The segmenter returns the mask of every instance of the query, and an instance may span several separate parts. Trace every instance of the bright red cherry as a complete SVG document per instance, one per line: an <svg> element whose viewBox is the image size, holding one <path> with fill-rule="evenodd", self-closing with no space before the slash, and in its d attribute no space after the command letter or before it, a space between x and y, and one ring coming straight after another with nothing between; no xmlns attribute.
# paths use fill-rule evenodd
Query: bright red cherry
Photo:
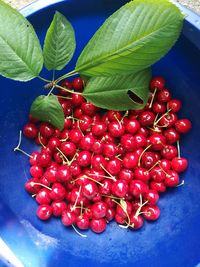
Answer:
<svg viewBox="0 0 200 267"><path fill-rule="evenodd" d="M164 183L165 182L159 182L153 181L150 183L150 187L152 190L156 190L157 192L162 193L166 191L166 187Z"/></svg>
<svg viewBox="0 0 200 267"><path fill-rule="evenodd" d="M76 220L76 224L79 229L84 230L88 229L90 224L90 221L89 220L86 216L82 215L84 216L79 216Z"/></svg>
<svg viewBox="0 0 200 267"><path fill-rule="evenodd" d="M136 146L136 139L130 134L125 134L121 137L120 142L123 147L127 152L131 152L135 150Z"/></svg>
<svg viewBox="0 0 200 267"><path fill-rule="evenodd" d="M186 119L179 119L181 120L177 120L175 124L175 128L179 133L184 134L190 131L192 127L192 124L190 120Z"/></svg>
<svg viewBox="0 0 200 267"><path fill-rule="evenodd" d="M92 117L97 111L99 109L91 103L89 102L83 102L81 105L81 109L82 109L84 114Z"/></svg>
<svg viewBox="0 0 200 267"><path fill-rule="evenodd" d="M134 135L140 128L140 125L138 121L139 120L133 119L129 120L125 123L125 131L130 134Z"/></svg>
<svg viewBox="0 0 200 267"><path fill-rule="evenodd" d="M139 197L141 196L139 195L143 195L148 191L148 187L147 184L146 184L143 182L139 180L133 180L130 183L130 185L129 189L132 195L138 198Z"/></svg>
<svg viewBox="0 0 200 267"><path fill-rule="evenodd" d="M85 100L83 96L79 94L75 94L75 93L70 97L72 97L71 102L71 103L73 107L77 107L80 106L84 101L85 103Z"/></svg>
<svg viewBox="0 0 200 267"><path fill-rule="evenodd" d="M110 159L116 156L117 152L117 145L113 143L107 143L103 144L103 155L106 157L110 158Z"/></svg>
<svg viewBox="0 0 200 267"><path fill-rule="evenodd" d="M142 227L144 222L144 221L141 215L137 216L136 217L135 213L131 213L129 217L130 218L130 222L131 228L134 228L132 229L136 230Z"/></svg>
<svg viewBox="0 0 200 267"><path fill-rule="evenodd" d="M96 202L92 205L91 210L92 210L93 218L98 219L105 217L107 213L108 209L108 207L106 203L102 201L98 201L100 202Z"/></svg>
<svg viewBox="0 0 200 267"><path fill-rule="evenodd" d="M147 193L144 195L145 201L148 201L148 205L151 204L149 205L154 205L158 202L159 198L159 195L157 191L152 189L149 189Z"/></svg>
<svg viewBox="0 0 200 267"><path fill-rule="evenodd" d="M50 165L51 161L51 156L47 153L39 153L38 157L37 155L37 161L36 159L38 166L43 167L48 167Z"/></svg>
<svg viewBox="0 0 200 267"><path fill-rule="evenodd" d="M94 155L91 160L91 164L93 168L98 169L100 169L101 171L103 165L104 169L106 165L106 161L105 158L101 155Z"/></svg>
<svg viewBox="0 0 200 267"><path fill-rule="evenodd" d="M91 153L88 151L79 151L77 154L77 160L78 164L82 167L86 167L90 165L91 161Z"/></svg>
<svg viewBox="0 0 200 267"><path fill-rule="evenodd" d="M149 205L142 207L142 210L144 218L148 220L153 220L153 221L158 219L160 215L160 210L158 206L152 205Z"/></svg>
<svg viewBox="0 0 200 267"><path fill-rule="evenodd" d="M166 111L166 105L165 104L161 102L157 102L155 101L152 106L152 108L153 112L157 114L158 113L165 113Z"/></svg>
<svg viewBox="0 0 200 267"><path fill-rule="evenodd" d="M40 205L37 209L36 213L39 219L42 220L48 220L52 215L52 207L46 204L42 204L44 205Z"/></svg>
<svg viewBox="0 0 200 267"><path fill-rule="evenodd" d="M98 188L96 184L94 183L96 182L90 181L86 181L83 183L82 190L82 194L88 199L92 199L96 196L98 192Z"/></svg>
<svg viewBox="0 0 200 267"><path fill-rule="evenodd" d="M77 218L74 212L66 210L65 209L62 213L61 218L61 222L62 220L63 225L68 226L70 226L75 223Z"/></svg>
<svg viewBox="0 0 200 267"><path fill-rule="evenodd" d="M138 161L139 157L136 153L129 153L125 155L123 159L122 164L125 168L129 169L133 169L138 165Z"/></svg>
<svg viewBox="0 0 200 267"><path fill-rule="evenodd" d="M116 158L114 159L112 159L107 162L106 167L107 171L112 175L116 175L120 172L121 168L121 164L122 165L120 160Z"/></svg>
<svg viewBox="0 0 200 267"><path fill-rule="evenodd" d="M54 216L59 217L62 215L63 211L67 209L67 204L63 201L54 201L51 203L52 211Z"/></svg>
<svg viewBox="0 0 200 267"><path fill-rule="evenodd" d="M153 78L152 78L150 82L150 90L152 91L156 90L154 89L160 90L164 89L165 83L165 79L161 76L157 76Z"/></svg>
<svg viewBox="0 0 200 267"><path fill-rule="evenodd" d="M111 188L113 194L118 197L123 198L121 197L125 197L125 196L128 192L128 185L127 181L123 180L118 180L114 182L113 182L112 186L112 190Z"/></svg>
<svg viewBox="0 0 200 267"><path fill-rule="evenodd" d="M92 146L91 150L94 154L99 155L103 153L103 143L99 140L95 140Z"/></svg>
<svg viewBox="0 0 200 267"><path fill-rule="evenodd" d="M172 160L173 158L177 156L177 148L175 146L169 145L167 145L161 150L161 154L164 158L168 160Z"/></svg>
<svg viewBox="0 0 200 267"><path fill-rule="evenodd" d="M174 158L173 158L171 162L171 166L174 171L179 172L177 173L183 172L187 169L188 163L187 159L185 158L180 157L176 157Z"/></svg>
<svg viewBox="0 0 200 267"><path fill-rule="evenodd" d="M178 185L179 183L179 176L177 172L172 170L169 170L168 173L168 175L166 175L166 178L164 182L167 187L174 187Z"/></svg>
<svg viewBox="0 0 200 267"><path fill-rule="evenodd" d="M48 147L51 149L49 150L56 151L56 149L60 147L61 142L59 138L55 137L51 137L48 142Z"/></svg>
<svg viewBox="0 0 200 267"><path fill-rule="evenodd" d="M35 124L33 123L27 123L23 128L23 132L24 136L30 139L32 139L37 138L38 134L38 130Z"/></svg>
<svg viewBox="0 0 200 267"><path fill-rule="evenodd" d="M164 116L160 118L159 125L164 127L168 127L168 128L173 126L177 120L178 117L177 117L176 113L170 112L168 113Z"/></svg>
<svg viewBox="0 0 200 267"><path fill-rule="evenodd" d="M103 218L99 218L101 219L92 219L90 223L90 227L92 231L96 233L100 233L104 231L105 231L106 227L106 220Z"/></svg>
<svg viewBox="0 0 200 267"><path fill-rule="evenodd" d="M167 143L171 145L172 144L176 143L180 138L180 136L178 132L173 128L170 128L166 129L163 133L164 137L165 135L166 141Z"/></svg>
<svg viewBox="0 0 200 267"><path fill-rule="evenodd" d="M164 180L166 177L166 175L162 168L161 168L158 166L154 167L150 172L150 176L154 181L159 182L164 181Z"/></svg>
<svg viewBox="0 0 200 267"><path fill-rule="evenodd" d="M120 123L116 121L111 122L108 126L108 130L111 136L116 138L120 137L124 134L125 130L124 124L123 126L121 123Z"/></svg>
<svg viewBox="0 0 200 267"><path fill-rule="evenodd" d="M165 88L161 90L160 90L157 95L157 98L159 102L169 102L171 99L171 94L169 90Z"/></svg>
<svg viewBox="0 0 200 267"><path fill-rule="evenodd" d="M118 175L119 179L124 180L125 180L129 183L133 178L134 174L133 176L133 171L129 169L121 169Z"/></svg>
<svg viewBox="0 0 200 267"><path fill-rule="evenodd" d="M84 87L84 81L79 77L75 78L72 82L72 87L73 87L75 91L82 92Z"/></svg>
<svg viewBox="0 0 200 267"><path fill-rule="evenodd" d="M147 169L147 170L151 168L158 160L157 161L156 154L154 152L150 152L146 151L148 152L144 152L141 159L141 163L142 167Z"/></svg>
<svg viewBox="0 0 200 267"><path fill-rule="evenodd" d="M155 133L154 134L150 136L149 140L150 140L151 147L152 149L157 151L163 149L164 146L166 142L166 138L161 134Z"/></svg>
<svg viewBox="0 0 200 267"><path fill-rule="evenodd" d="M57 181L61 182L63 182L61 183L66 182L70 180L72 175L71 174L71 170L69 166L65 165L60 165L57 170Z"/></svg>
<svg viewBox="0 0 200 267"><path fill-rule="evenodd" d="M83 136L80 142L79 147L83 150L89 150L87 151L91 150L93 145L95 141L95 138L92 136L94 135L88 134L84 136Z"/></svg>
<svg viewBox="0 0 200 267"><path fill-rule="evenodd" d="M50 190L46 188L41 188L43 189L39 189L41 190L37 193L36 198L37 203L42 204L49 204L51 202L51 198L49 194L50 192Z"/></svg>
<svg viewBox="0 0 200 267"><path fill-rule="evenodd" d="M141 113L138 118L139 122L142 126L149 126L153 124L155 119L155 116L153 112L149 111L145 111Z"/></svg>
<svg viewBox="0 0 200 267"><path fill-rule="evenodd" d="M148 171L144 168L138 167L139 168L135 168L134 173L134 177L136 180L140 180L144 182L146 182L150 179L150 175Z"/></svg>
<svg viewBox="0 0 200 267"><path fill-rule="evenodd" d="M39 128L40 133L43 137L48 138L49 138L54 134L54 130L53 125L52 127L49 123L43 122L42 122Z"/></svg>
<svg viewBox="0 0 200 267"><path fill-rule="evenodd" d="M74 143L70 142L62 142L60 146L60 150L62 151L64 155L68 157L69 155L69 157L73 157L75 155L76 151L76 145Z"/></svg>
<svg viewBox="0 0 200 267"><path fill-rule="evenodd" d="M172 99L167 103L168 109L172 110L172 112L176 113L181 109L182 105L181 101L177 99Z"/></svg>
<svg viewBox="0 0 200 267"><path fill-rule="evenodd" d="M31 165L30 172L30 173L33 177L38 178L42 177L43 173L43 168L37 165L33 165L32 167Z"/></svg>
<svg viewBox="0 0 200 267"><path fill-rule="evenodd" d="M100 122L96 122L92 127L92 133L96 136L101 136L106 132L107 128L106 124L102 122L98 121Z"/></svg>
<svg viewBox="0 0 200 267"><path fill-rule="evenodd" d="M56 183L58 182L54 183L52 186L52 189L49 194L52 200L63 200L65 196L66 192L66 190L64 186L60 183Z"/></svg>

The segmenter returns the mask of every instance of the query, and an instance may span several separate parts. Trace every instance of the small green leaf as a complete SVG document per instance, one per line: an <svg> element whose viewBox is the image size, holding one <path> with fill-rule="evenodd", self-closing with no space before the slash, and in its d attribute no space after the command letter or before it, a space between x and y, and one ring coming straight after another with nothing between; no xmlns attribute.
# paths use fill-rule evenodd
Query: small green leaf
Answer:
<svg viewBox="0 0 200 267"><path fill-rule="evenodd" d="M121 199L120 200L120 205L125 213L127 213L127 204L125 200Z"/></svg>
<svg viewBox="0 0 200 267"><path fill-rule="evenodd" d="M43 59L42 50L39 41L35 32L32 26L27 19L22 16L19 12L0 0L0 74L8 78L21 81L27 81L32 79L38 76L43 66Z"/></svg>
<svg viewBox="0 0 200 267"><path fill-rule="evenodd" d="M64 115L63 110L59 102L55 96L53 95L48 96L42 95L38 97L37 97L32 104L30 111L30 112L33 117L38 119L42 121L48 122L57 128L61 130L63 129L64 125Z"/></svg>
<svg viewBox="0 0 200 267"><path fill-rule="evenodd" d="M86 99L99 107L108 109L121 110L136 109L140 109L144 107L147 102L148 98L149 90L149 83L151 76L151 72L150 68L137 73L120 76L119 75L107 77L92 77L88 82L84 90L83 95Z"/></svg>
<svg viewBox="0 0 200 267"><path fill-rule="evenodd" d="M108 18L95 34L86 46L78 59L76 66L76 71L82 75L91 76L107 76L119 74L120 75L137 72L152 65L168 52L174 44L179 36L183 25L183 16L180 10L174 4L167 0L134 0L123 6Z"/></svg>
<svg viewBox="0 0 200 267"><path fill-rule="evenodd" d="M61 13L57 12L56 12L54 16L53 20L47 32L44 44L44 63L45 65L48 70L61 70L71 59L74 53L76 45L75 37L73 27L68 21Z"/></svg>

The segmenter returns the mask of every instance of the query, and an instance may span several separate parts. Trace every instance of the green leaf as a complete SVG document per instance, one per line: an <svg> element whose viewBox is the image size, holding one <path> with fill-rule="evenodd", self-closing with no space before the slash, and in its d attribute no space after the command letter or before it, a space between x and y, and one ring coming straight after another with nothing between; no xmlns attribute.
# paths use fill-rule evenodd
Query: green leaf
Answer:
<svg viewBox="0 0 200 267"><path fill-rule="evenodd" d="M90 76L106 76L118 74L124 74L136 72L146 68L152 65L168 52L174 44L179 36L182 28L183 20L183 16L179 9L172 3L167 0L134 0L126 4L108 18L95 34L86 46L78 59L76 67L76 71L83 75Z"/></svg>
<svg viewBox="0 0 200 267"><path fill-rule="evenodd" d="M26 81L33 79L34 77L38 76L43 66L43 59L42 50L39 41L35 32L32 26L27 19L23 17L20 13L11 7L0 0L0 74L4 76L15 80Z"/></svg>
<svg viewBox="0 0 200 267"><path fill-rule="evenodd" d="M92 77L88 82L84 90L83 95L87 100L98 106L102 108L118 110L139 109L143 108L146 103L147 103L149 90L149 82L151 77L151 73L150 68L139 72L135 74L132 74L120 76L119 75L107 77Z"/></svg>
<svg viewBox="0 0 200 267"><path fill-rule="evenodd" d="M42 95L36 98L32 104L30 111L30 112L33 117L38 119L42 121L48 122L57 128L61 130L63 129L64 125L64 115L63 110L59 102L55 96L53 95L48 96Z"/></svg>
<svg viewBox="0 0 200 267"><path fill-rule="evenodd" d="M61 13L57 12L56 12L54 16L53 20L47 32L44 44L44 63L47 69L50 70L54 69L55 70L61 70L71 59L74 53L76 45L75 37L73 27L68 21Z"/></svg>

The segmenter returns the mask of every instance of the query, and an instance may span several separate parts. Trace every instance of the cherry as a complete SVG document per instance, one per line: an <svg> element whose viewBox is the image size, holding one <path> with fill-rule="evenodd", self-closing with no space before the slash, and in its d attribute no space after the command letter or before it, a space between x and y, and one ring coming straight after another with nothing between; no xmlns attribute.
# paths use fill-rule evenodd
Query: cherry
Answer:
<svg viewBox="0 0 200 267"><path fill-rule="evenodd" d="M54 134L54 130L53 125L52 127L49 123L43 122L42 122L39 128L40 134L45 138L49 138Z"/></svg>
<svg viewBox="0 0 200 267"><path fill-rule="evenodd" d="M138 118L139 122L142 126L149 126L153 124L155 119L155 116L153 112L149 111L145 111L141 113Z"/></svg>
<svg viewBox="0 0 200 267"><path fill-rule="evenodd" d="M65 141L68 140L69 136L69 131L70 133L69 129L64 129L60 134L59 139L60 137L61 141Z"/></svg>
<svg viewBox="0 0 200 267"><path fill-rule="evenodd" d="M133 228L135 230L141 228L143 225L144 221L142 217L143 216L138 215L140 216L137 216L133 213L132 212L129 216L130 220L130 224L131 228Z"/></svg>
<svg viewBox="0 0 200 267"><path fill-rule="evenodd" d="M82 167L86 167L93 163L92 161L91 163L91 153L88 151L79 151L77 154L77 160L78 164Z"/></svg>
<svg viewBox="0 0 200 267"><path fill-rule="evenodd" d="M49 204L51 202L51 198L49 192L50 194L50 190L46 188L42 188L37 194L36 197L36 201L40 204Z"/></svg>
<svg viewBox="0 0 200 267"><path fill-rule="evenodd" d="M104 218L99 218L101 219L92 219L90 223L90 226L91 230L95 232L96 233L100 233L104 231L105 231L106 227L106 222Z"/></svg>
<svg viewBox="0 0 200 267"><path fill-rule="evenodd" d="M121 169L118 175L119 179L124 180L125 180L129 183L133 178L134 177L133 173L134 172L129 169Z"/></svg>
<svg viewBox="0 0 200 267"><path fill-rule="evenodd" d="M96 136L101 136L106 132L107 128L106 124L102 122L99 121L95 123L96 124L92 126L92 133Z"/></svg>
<svg viewBox="0 0 200 267"><path fill-rule="evenodd" d="M136 144L136 139L130 134L125 134L121 137L120 142L123 147L127 152L131 152L135 150Z"/></svg>
<svg viewBox="0 0 200 267"><path fill-rule="evenodd" d="M43 168L37 165L33 165L32 167L31 165L30 172L30 173L33 177L38 178L42 177L43 173Z"/></svg>
<svg viewBox="0 0 200 267"><path fill-rule="evenodd" d="M70 196L68 197L71 199L69 199L71 203L69 204L73 204L72 207L72 212L75 208L75 204L78 205L79 205L85 201L85 197L82 194L82 187L76 188L76 187L72 189L71 192Z"/></svg>
<svg viewBox="0 0 200 267"><path fill-rule="evenodd" d="M179 133L184 134L185 134L191 130L192 126L192 124L190 120L186 119L179 119L181 120L177 120L175 124L175 128Z"/></svg>
<svg viewBox="0 0 200 267"><path fill-rule="evenodd" d="M42 204L44 205L40 205L37 209L36 213L39 219L42 220L48 220L52 215L52 207L46 204Z"/></svg>
<svg viewBox="0 0 200 267"><path fill-rule="evenodd" d="M52 211L54 216L59 217L62 215L63 211L67 209L67 204L63 201L54 201L51 203Z"/></svg>
<svg viewBox="0 0 200 267"><path fill-rule="evenodd" d="M72 143L77 144L80 142L83 136L82 132L78 129L76 128L72 129L71 129L69 133L69 139Z"/></svg>
<svg viewBox="0 0 200 267"><path fill-rule="evenodd" d="M83 132L87 132L90 131L91 126L92 124L92 120L90 116L86 115L82 115L80 118L79 122L79 126L80 128Z"/></svg>
<svg viewBox="0 0 200 267"><path fill-rule="evenodd" d="M106 161L104 157L100 155L94 155L91 160L91 166L96 169L100 169L101 171L103 165L104 168L106 165Z"/></svg>
<svg viewBox="0 0 200 267"><path fill-rule="evenodd" d="M148 201L148 204L153 205L154 205L158 202L159 198L159 195L156 190L150 189L149 189L147 193L144 195L145 201Z"/></svg>
<svg viewBox="0 0 200 267"><path fill-rule="evenodd" d="M93 153L99 155L97 154L102 154L103 152L103 143L101 141L97 140L95 140L92 146L91 150Z"/></svg>
<svg viewBox="0 0 200 267"><path fill-rule="evenodd" d="M153 190L155 190L159 192L160 193L165 192L166 191L166 187L164 183L165 182L160 182L152 181L150 184L150 188Z"/></svg>
<svg viewBox="0 0 200 267"><path fill-rule="evenodd" d="M145 169L150 169L158 160L157 161L156 154L153 152L144 152L141 159L141 163L142 167L147 168Z"/></svg>
<svg viewBox="0 0 200 267"><path fill-rule="evenodd" d="M123 198L121 197L125 197L125 196L128 192L128 185L127 181L123 180L118 180L114 182L113 181L112 187L111 189L113 194L118 197Z"/></svg>
<svg viewBox="0 0 200 267"><path fill-rule="evenodd" d="M112 221L114 218L116 213L114 208L108 208L107 212L106 217L105 216L106 221Z"/></svg>
<svg viewBox="0 0 200 267"><path fill-rule="evenodd" d="M154 102L152 106L152 108L153 112L157 114L158 113L165 113L166 111L166 105L164 103L160 102Z"/></svg>
<svg viewBox="0 0 200 267"><path fill-rule="evenodd" d="M165 79L161 76L157 76L153 78L152 78L150 82L150 87L151 91L154 91L155 89L160 90L164 89L165 83Z"/></svg>
<svg viewBox="0 0 200 267"><path fill-rule="evenodd" d="M152 149L157 151L163 149L164 144L166 143L166 139L162 134L154 133L154 134L150 136L149 140L150 140L151 147Z"/></svg>
<svg viewBox="0 0 200 267"><path fill-rule="evenodd" d="M63 80L61 84L61 87L67 88L68 89L72 89L72 83L68 80ZM65 91L61 89L61 92L66 94L67 93L67 94L69 93Z"/></svg>
<svg viewBox="0 0 200 267"><path fill-rule="evenodd" d="M121 112L112 110L109 110L107 113L108 120L112 122L113 121L120 121L122 119L122 115Z"/></svg>
<svg viewBox="0 0 200 267"><path fill-rule="evenodd" d="M177 113L181 108L182 104L180 100L176 99L172 99L167 103L168 109L173 110L171 111Z"/></svg>
<svg viewBox="0 0 200 267"><path fill-rule="evenodd" d="M89 102L83 102L81 105L81 109L82 109L84 114L92 117L97 111L99 109L91 103Z"/></svg>
<svg viewBox="0 0 200 267"><path fill-rule="evenodd" d="M80 176L81 170L81 168L78 162L79 161L73 161L70 166L70 172L72 176L77 177L79 174Z"/></svg>
<svg viewBox="0 0 200 267"><path fill-rule="evenodd" d="M171 162L168 160L166 159L162 159L159 161L159 165L162 169L163 170L167 172L167 171L171 169Z"/></svg>
<svg viewBox="0 0 200 267"><path fill-rule="evenodd" d="M177 115L174 113L170 112L168 113L164 116L160 118L159 124L164 127L168 127L168 128L173 126L177 120Z"/></svg>
<svg viewBox="0 0 200 267"><path fill-rule="evenodd" d="M141 128L137 131L137 135L139 136L142 136L147 137L149 134L149 130L145 127L141 126L143 127L139 127Z"/></svg>
<svg viewBox="0 0 200 267"><path fill-rule="evenodd" d="M85 100L83 96L79 94L74 93L73 95L72 93L72 96L71 103L73 107L77 107L81 105L83 103L84 103Z"/></svg>
<svg viewBox="0 0 200 267"><path fill-rule="evenodd" d="M148 220L153 220L153 221L158 219L160 215L160 210L158 206L152 205L149 205L142 207L142 210L144 218Z"/></svg>
<svg viewBox="0 0 200 267"><path fill-rule="evenodd" d="M84 215L82 216L78 216L78 218L76 220L76 224L79 229L84 230L88 229L90 225L90 223L89 219L85 216Z"/></svg>
<svg viewBox="0 0 200 267"><path fill-rule="evenodd" d="M103 180L105 176L105 172L102 170L92 168L91 167L89 171L85 173L87 175L96 181L100 181L99 182Z"/></svg>
<svg viewBox="0 0 200 267"><path fill-rule="evenodd" d="M73 225L76 221L77 218L74 212L68 210L64 210L62 213L61 218L61 222L62 220L63 225L68 226L69 226Z"/></svg>
<svg viewBox="0 0 200 267"><path fill-rule="evenodd" d="M148 186L143 182L139 180L132 180L130 183L129 189L132 195L136 197L140 197L140 195L144 195L148 190Z"/></svg>
<svg viewBox="0 0 200 267"><path fill-rule="evenodd" d="M83 184L82 188L82 192L83 196L87 197L86 198L91 200L92 199L96 196L98 192L98 188L96 184L94 183L96 182L90 181L85 181Z"/></svg>
<svg viewBox="0 0 200 267"><path fill-rule="evenodd" d="M176 157L174 158L173 158L171 162L171 166L174 171L179 172L177 173L183 172L187 169L188 163L187 159L185 158L180 157Z"/></svg>
<svg viewBox="0 0 200 267"><path fill-rule="evenodd" d="M166 176L165 180L164 182L167 187L174 187L178 185L179 183L179 177L178 173L172 170L169 170L167 175Z"/></svg>
<svg viewBox="0 0 200 267"><path fill-rule="evenodd" d="M136 180L140 180L144 182L146 182L150 179L150 175L148 171L144 168L139 167L135 169L134 172L134 177Z"/></svg>
<svg viewBox="0 0 200 267"><path fill-rule="evenodd" d="M124 204L125 207L122 208L120 205L117 205L116 209L116 213L120 216L124 218L127 218L127 214L130 215L132 211L132 204L130 202L126 201L124 202L125 206Z"/></svg>
<svg viewBox="0 0 200 267"><path fill-rule="evenodd" d="M99 193L103 195L109 195L111 192L112 183L110 179L105 179L102 181L102 185L99 189Z"/></svg>
<svg viewBox="0 0 200 267"><path fill-rule="evenodd" d="M33 123L27 123L23 128L23 132L24 136L30 139L33 139L37 137L38 135L38 130L35 124Z"/></svg>
<svg viewBox="0 0 200 267"><path fill-rule="evenodd" d="M133 169L138 165L138 161L139 157L136 153L132 152L134 153L127 153L124 157L122 163L123 166L128 169Z"/></svg>
<svg viewBox="0 0 200 267"><path fill-rule="evenodd" d="M66 182L70 180L72 175L71 174L71 170L69 166L65 165L61 165L57 170L56 175L57 173L57 181L62 182Z"/></svg>
<svg viewBox="0 0 200 267"><path fill-rule="evenodd" d="M51 149L49 150L56 151L56 149L60 147L61 142L59 138L55 137L51 137L48 142L48 147Z"/></svg>
<svg viewBox="0 0 200 267"><path fill-rule="evenodd" d="M107 213L108 209L108 207L106 203L102 201L101 201L94 203L91 208L93 216L93 218L98 219L105 217Z"/></svg>
<svg viewBox="0 0 200 267"><path fill-rule="evenodd" d="M177 156L177 148L175 146L169 145L167 145L161 150L161 154L164 158L168 160L172 160L173 158Z"/></svg>
<svg viewBox="0 0 200 267"><path fill-rule="evenodd" d="M147 143L147 140L145 136L146 135L140 134L139 133L134 136L135 142L136 149L137 148L145 147Z"/></svg>
<svg viewBox="0 0 200 267"><path fill-rule="evenodd" d="M166 177L166 175L162 168L161 168L158 166L154 167L150 172L150 176L154 181L159 182L163 181Z"/></svg>
<svg viewBox="0 0 200 267"><path fill-rule="evenodd" d="M171 145L172 144L173 144L179 140L180 138L180 136L178 132L173 128L170 128L166 129L163 133L164 137L165 135L166 141L167 143Z"/></svg>
<svg viewBox="0 0 200 267"><path fill-rule="evenodd" d="M124 134L125 130L125 129L124 125L123 125L117 121L115 121L111 122L108 126L108 130L110 134L112 137L116 137L116 138L120 137Z"/></svg>
<svg viewBox="0 0 200 267"><path fill-rule="evenodd" d="M66 190L62 184L60 183L56 183L58 182L54 183L52 186L52 189L49 194L52 200L63 200L65 196L66 192Z"/></svg>
<svg viewBox="0 0 200 267"><path fill-rule="evenodd" d="M125 131L130 134L135 135L133 134L137 133L140 128L140 126L139 122L135 119L130 119L132 120L128 120L125 124Z"/></svg>
<svg viewBox="0 0 200 267"><path fill-rule="evenodd" d="M39 152L35 151L37 152L34 152L32 153L30 158L29 161L30 165L36 165L37 163L37 157L39 154Z"/></svg>
<svg viewBox="0 0 200 267"><path fill-rule="evenodd" d="M50 165L51 161L51 156L47 153L39 153L39 155L38 155L36 160L38 165L38 166L43 167L48 167Z"/></svg>
<svg viewBox="0 0 200 267"><path fill-rule="evenodd" d="M84 87L84 81L79 77L75 78L72 82L72 87L73 87L75 91L82 92L82 91Z"/></svg>
<svg viewBox="0 0 200 267"><path fill-rule="evenodd" d="M31 193L32 194L37 194L41 188L41 186L36 183L40 183L40 180L37 178L32 178L27 181L26 182L24 186L27 192Z"/></svg>
<svg viewBox="0 0 200 267"><path fill-rule="evenodd" d="M126 223L126 218L121 216L116 213L115 216L115 220L117 223L122 225Z"/></svg>
<svg viewBox="0 0 200 267"><path fill-rule="evenodd" d="M165 89L160 90L157 95L157 98L159 102L169 102L171 99L171 94L168 89L164 88Z"/></svg>
<svg viewBox="0 0 200 267"><path fill-rule="evenodd" d="M74 143L70 142L63 142L62 144L61 142L60 149L65 156L73 157L75 155L76 151L76 145Z"/></svg>
<svg viewBox="0 0 200 267"><path fill-rule="evenodd" d="M106 167L107 171L112 175L116 175L120 172L121 168L121 164L122 165L120 160L116 158L114 159L112 159L107 162Z"/></svg>
<svg viewBox="0 0 200 267"><path fill-rule="evenodd" d="M41 134L39 135L38 136L35 140L36 144L44 146L46 146L48 142L48 139L43 136Z"/></svg>

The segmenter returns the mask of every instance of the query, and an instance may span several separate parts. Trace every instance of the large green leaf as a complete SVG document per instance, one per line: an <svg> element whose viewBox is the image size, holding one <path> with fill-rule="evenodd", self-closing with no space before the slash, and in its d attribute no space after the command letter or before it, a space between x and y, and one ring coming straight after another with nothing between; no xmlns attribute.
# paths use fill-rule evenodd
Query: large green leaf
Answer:
<svg viewBox="0 0 200 267"><path fill-rule="evenodd" d="M74 31L71 25L68 21L61 13L57 12L56 12L54 16L53 20L47 32L44 45L44 63L47 69L50 70L54 69L55 70L61 70L71 59L75 50L76 44L75 38Z"/></svg>
<svg viewBox="0 0 200 267"><path fill-rule="evenodd" d="M126 4L108 18L95 34L86 46L77 61L76 70L83 75L92 76L106 76L118 74L131 73L144 69L150 66L168 52L178 38L182 28L183 20L183 16L179 9L172 3L167 0L135 0Z"/></svg>
<svg viewBox="0 0 200 267"><path fill-rule="evenodd" d="M42 50L39 41L35 32L31 24L17 11L6 4L0 0L0 74L4 76L15 80L26 81L38 76L43 66L43 59Z"/></svg>
<svg viewBox="0 0 200 267"><path fill-rule="evenodd" d="M87 83L83 93L84 97L89 101L98 106L102 108L118 110L141 109L147 103L149 91L149 82L151 77L151 73L150 69L146 69L135 74L132 74L121 76L118 75L109 77L92 77Z"/></svg>
<svg viewBox="0 0 200 267"><path fill-rule="evenodd" d="M48 96L42 95L38 97L37 97L32 104L30 111L31 115L35 118L40 119L38 120L48 122L57 128L61 130L63 129L64 125L64 113L62 108L56 97L53 95Z"/></svg>

